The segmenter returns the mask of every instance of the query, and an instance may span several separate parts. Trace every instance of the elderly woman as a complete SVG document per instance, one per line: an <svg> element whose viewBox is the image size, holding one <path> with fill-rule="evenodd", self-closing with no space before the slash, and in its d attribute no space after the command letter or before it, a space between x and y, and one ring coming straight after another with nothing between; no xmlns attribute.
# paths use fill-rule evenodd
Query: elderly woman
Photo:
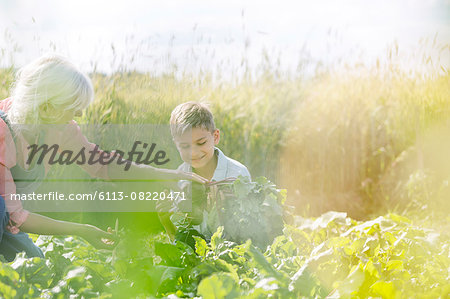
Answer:
<svg viewBox="0 0 450 299"><path fill-rule="evenodd" d="M92 102L94 93L90 79L64 58L56 55L42 57L19 70L11 97L0 102L0 249L0 253L8 260L13 260L18 252L25 251L28 256L43 256L42 252L31 240L26 233L57 235L75 234L81 236L95 246L101 248L111 248L113 242L104 242L115 238L112 234L90 225L55 220L23 209L20 201L11 200L12 195L30 191L38 187L40 178L45 177L50 166L44 163L27 163L27 148L39 140L47 144L60 144L60 150L69 150L77 153L81 148L94 150L95 146L82 135L79 127L73 119L77 115ZM123 168L114 164L104 165L99 163L91 165L87 163L80 166L92 176L107 179L156 179L171 180L188 179L204 183L206 180L194 174L166 169L159 169L146 165L132 163L130 168L125 172ZM64 132L44 134L37 129L39 124L65 124ZM27 179L19 182L14 181L14 176ZM99 155L103 152L96 150Z"/></svg>

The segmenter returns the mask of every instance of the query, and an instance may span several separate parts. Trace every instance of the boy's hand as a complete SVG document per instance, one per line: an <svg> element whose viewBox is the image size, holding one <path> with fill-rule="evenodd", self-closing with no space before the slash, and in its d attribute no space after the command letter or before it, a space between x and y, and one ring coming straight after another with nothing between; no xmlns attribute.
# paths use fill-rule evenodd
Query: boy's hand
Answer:
<svg viewBox="0 0 450 299"><path fill-rule="evenodd" d="M176 226L172 223L170 218L172 214L171 210L173 206L173 202L170 200L159 200L156 204L156 210L161 223L165 229L171 241L172 240L173 242L176 231ZM164 190L165 194L169 193L169 191L168 190Z"/></svg>
<svg viewBox="0 0 450 299"><path fill-rule="evenodd" d="M171 214L171 210L173 206L173 201L166 199L168 200L158 200L156 204L156 210L160 216L164 216L167 214ZM167 193L171 193L167 190L164 190L164 193L169 194ZM168 196L165 197L168 198Z"/></svg>
<svg viewBox="0 0 450 299"><path fill-rule="evenodd" d="M191 180L189 181L197 182L201 184L205 184L209 182L209 180L197 174L190 172L179 171L178 173L179 175L179 179L182 180Z"/></svg>
<svg viewBox="0 0 450 299"><path fill-rule="evenodd" d="M203 219L203 210L201 207L197 207L193 206L192 208L192 212L188 213L190 222L193 225L199 225L202 223Z"/></svg>

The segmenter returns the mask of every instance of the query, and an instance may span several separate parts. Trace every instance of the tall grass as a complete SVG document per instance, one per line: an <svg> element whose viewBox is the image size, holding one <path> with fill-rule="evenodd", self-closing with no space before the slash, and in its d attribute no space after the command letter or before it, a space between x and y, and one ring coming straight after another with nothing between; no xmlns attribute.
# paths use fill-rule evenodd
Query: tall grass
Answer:
<svg viewBox="0 0 450 299"><path fill-rule="evenodd" d="M421 151L412 151L433 125L449 119L450 115L449 97L450 91L448 84L450 78L448 74L435 78L430 77L421 79L397 73L380 73L373 69L359 70L357 75L330 74L311 84L306 100L297 109L295 127L288 135L281 159L282 169L281 182L290 192L292 201L307 211L315 214L331 209L343 210L358 218L363 217L380 209L393 209L398 202L397 198L392 198L392 188L387 188L386 184L395 184L401 179L400 175L391 175L403 155L408 155L410 163L420 158ZM426 166L416 163L415 170Z"/></svg>

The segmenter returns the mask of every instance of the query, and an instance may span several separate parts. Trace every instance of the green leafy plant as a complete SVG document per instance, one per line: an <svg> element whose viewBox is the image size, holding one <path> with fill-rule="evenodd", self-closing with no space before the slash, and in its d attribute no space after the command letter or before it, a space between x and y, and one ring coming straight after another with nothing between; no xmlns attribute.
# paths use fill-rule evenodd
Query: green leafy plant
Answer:
<svg viewBox="0 0 450 299"><path fill-rule="evenodd" d="M11 263L0 262L0 296L7 298L63 298L67 297L102 298L172 297L235 298L323 298L327 297L352 298L380 297L385 298L445 298L450 292L448 278L450 265L449 248L449 236L418 225L406 217L391 213L366 222L356 221L339 212L329 212L317 218L296 217L294 225L286 225L282 233L263 251L253 245L250 239L240 244L228 240L223 227L219 227L209 243L199 236L193 236L195 243L194 249L180 241L173 245L163 233L144 236L126 232L113 253L95 249L81 239L72 237L51 237L41 236L36 240L45 253L45 258L26 258L22 253Z"/></svg>
<svg viewBox="0 0 450 299"><path fill-rule="evenodd" d="M231 184L227 185L223 187L219 186L215 191L210 193L213 197L208 220L208 226L211 231L215 231L220 226L224 226L224 234L227 239L238 243L242 243L249 239L257 246L263 249L272 242L274 238L282 233L283 225L283 204L286 199L286 191L277 189L276 186L264 177L260 177L252 182L246 177L241 176Z"/></svg>

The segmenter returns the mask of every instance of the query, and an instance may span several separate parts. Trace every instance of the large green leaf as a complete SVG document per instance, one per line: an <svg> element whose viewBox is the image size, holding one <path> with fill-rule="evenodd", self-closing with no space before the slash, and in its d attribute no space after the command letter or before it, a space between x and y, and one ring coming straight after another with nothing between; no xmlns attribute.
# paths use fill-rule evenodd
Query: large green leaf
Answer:
<svg viewBox="0 0 450 299"><path fill-rule="evenodd" d="M198 295L202 296L205 299L219 299L238 298L240 291L238 283L237 283L230 273L216 273L200 281L198 288Z"/></svg>
<svg viewBox="0 0 450 299"><path fill-rule="evenodd" d="M379 281L377 281L370 287L373 292L377 295L381 296L382 298L386 298L393 299L400 298L400 293L396 290L394 285L393 282Z"/></svg>
<svg viewBox="0 0 450 299"><path fill-rule="evenodd" d="M156 242L154 243L155 249L155 254L161 257L165 265L174 266L178 267L182 265L182 259L183 251L182 251L176 246L172 244L164 243L160 242Z"/></svg>

